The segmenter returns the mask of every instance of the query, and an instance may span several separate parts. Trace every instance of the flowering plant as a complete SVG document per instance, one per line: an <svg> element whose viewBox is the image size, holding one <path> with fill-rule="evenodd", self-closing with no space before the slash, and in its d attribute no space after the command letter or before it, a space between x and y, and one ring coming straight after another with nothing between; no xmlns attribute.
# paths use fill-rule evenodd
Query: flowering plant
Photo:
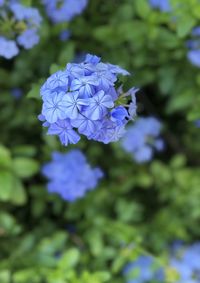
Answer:
<svg viewBox="0 0 200 283"><path fill-rule="evenodd" d="M19 45L26 49L30 49L39 42L38 30L40 26L42 19L39 12L36 8L27 7L15 1L9 0L4 0L0 2L0 23L1 21L0 30L0 56L7 58L5 59L10 59L15 56L19 53Z"/></svg>
<svg viewBox="0 0 200 283"><path fill-rule="evenodd" d="M118 66L107 63L102 63L100 58L96 56L88 54L84 62L78 64L72 63L68 63L65 70L56 72L48 78L41 88L41 94L43 102L42 112L38 119L45 121L43 125L48 127L48 134L53 135L58 135L62 144L67 145L70 143L75 144L80 140L80 134L85 135L89 140L91 139L108 144L107 143L119 140L123 136L126 123L135 117L136 113L136 105L135 92L138 90L134 88L123 94L122 87L116 88L116 84L118 80L118 75L130 75L127 71Z"/></svg>

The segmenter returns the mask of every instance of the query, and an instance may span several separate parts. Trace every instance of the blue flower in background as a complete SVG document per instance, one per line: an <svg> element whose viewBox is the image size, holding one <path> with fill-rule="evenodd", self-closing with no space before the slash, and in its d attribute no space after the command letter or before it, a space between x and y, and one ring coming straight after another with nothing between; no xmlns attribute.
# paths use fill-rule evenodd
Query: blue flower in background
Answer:
<svg viewBox="0 0 200 283"><path fill-rule="evenodd" d="M30 49L31 48L35 45L38 44L39 40L39 35L38 35L36 30L29 29L25 31L20 35L18 36L17 40L18 44L22 46L26 49Z"/></svg>
<svg viewBox="0 0 200 283"><path fill-rule="evenodd" d="M149 282L164 283L164 271L156 265L155 261L153 257L147 256L140 256L138 259L130 263L126 266L124 270L124 274L127 280L126 282L129 283L145 283Z"/></svg>
<svg viewBox="0 0 200 283"><path fill-rule="evenodd" d="M194 66L199 67L200 67L200 27L195 27L197 28L194 28L191 34L191 36L192 38L186 42L186 45L188 49L187 56L188 59Z"/></svg>
<svg viewBox="0 0 200 283"><path fill-rule="evenodd" d="M151 160L153 156L155 150L161 151L164 147L164 143L162 139L159 137L161 129L161 124L156 118L152 117L148 117L146 118L139 118L135 123L135 124L129 127L128 128L126 133L122 140L122 146L125 151L131 154L133 158L136 162L141 163L146 162Z"/></svg>
<svg viewBox="0 0 200 283"><path fill-rule="evenodd" d="M115 85L118 79L118 75L129 75L127 71L117 66L107 63L102 63L100 58L94 55L88 54L83 62L79 63L68 63L64 71L59 71L51 75L46 81L41 88L41 94L43 102L42 113L38 118L44 123L43 125L49 127L48 134L58 135L63 145L80 141L79 133L85 135L88 139L92 139L100 142L107 143L115 141L122 137L125 131L125 125L136 116L136 103L135 94L137 89L133 88L125 93L123 92L122 87L116 90ZM65 120L67 125L67 131L64 127L60 127L60 123L65 124Z"/></svg>
<svg viewBox="0 0 200 283"><path fill-rule="evenodd" d="M10 59L15 56L19 53L19 50L14 40L9 40L4 37L0 37L0 56L1 56L7 59Z"/></svg>
<svg viewBox="0 0 200 283"><path fill-rule="evenodd" d="M21 88L13 88L11 91L11 95L16 99L20 99L23 94L23 92Z"/></svg>
<svg viewBox="0 0 200 283"><path fill-rule="evenodd" d="M85 8L88 2L88 0L50 0L52 1L47 0L43 0L43 2L45 6L46 12L48 16L52 21L54 23L67 22L71 21L74 17L82 13L82 12Z"/></svg>
<svg viewBox="0 0 200 283"><path fill-rule="evenodd" d="M62 32L61 30L59 37L61 41L66 41L70 38L71 34L72 33L68 30L63 30Z"/></svg>
<svg viewBox="0 0 200 283"><path fill-rule="evenodd" d="M170 0L149 0L150 5L154 8L160 9L161 11L165 12L169 12L171 9Z"/></svg>
<svg viewBox="0 0 200 283"><path fill-rule="evenodd" d="M188 247L180 246L173 251L173 253L172 257L170 261L170 267L176 270L179 276L179 279L174 283L199 283L200 281L200 243L195 243Z"/></svg>
<svg viewBox="0 0 200 283"><path fill-rule="evenodd" d="M38 32L42 19L37 9L29 7L24 6L15 1L0 1L1 10L0 17L2 28L4 25L10 27L6 34L2 34L0 38L0 56L1 56L7 59L11 59L19 53L19 49L18 45L23 47L26 49L30 49L39 42L39 37ZM7 25L7 21L12 24Z"/></svg>
<svg viewBox="0 0 200 283"><path fill-rule="evenodd" d="M63 153L54 152L52 155L52 161L43 166L42 172L45 177L49 180L47 187L49 192L58 194L65 200L72 202L79 198L84 197L87 191L95 189L98 184L99 180L103 177L102 171L98 168L92 168L87 162L86 158L83 153L79 150L72 150L67 153L63 154Z"/></svg>
<svg viewBox="0 0 200 283"><path fill-rule="evenodd" d="M199 128L200 128L200 119L195 121L195 126Z"/></svg>
<svg viewBox="0 0 200 283"><path fill-rule="evenodd" d="M187 56L190 62L194 65L198 67L200 67L200 49L195 49L193 50L189 50L187 54Z"/></svg>

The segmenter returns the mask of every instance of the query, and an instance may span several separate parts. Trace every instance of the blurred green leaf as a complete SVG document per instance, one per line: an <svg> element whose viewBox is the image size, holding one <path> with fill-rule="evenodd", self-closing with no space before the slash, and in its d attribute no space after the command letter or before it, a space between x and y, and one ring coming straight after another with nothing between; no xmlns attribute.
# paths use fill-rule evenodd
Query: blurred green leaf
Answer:
<svg viewBox="0 0 200 283"><path fill-rule="evenodd" d="M37 100L41 99L40 96L40 92L41 84L33 84L30 90L27 94L27 98L30 98L39 99Z"/></svg>
<svg viewBox="0 0 200 283"><path fill-rule="evenodd" d="M29 158L22 157L18 157L13 159L13 169L16 175L22 178L27 178L32 176L38 172L39 168L39 166L38 162L33 159Z"/></svg>
<svg viewBox="0 0 200 283"><path fill-rule="evenodd" d="M8 168L11 166L11 155L8 149L7 150L4 146L0 145L0 169L1 167Z"/></svg>
<svg viewBox="0 0 200 283"><path fill-rule="evenodd" d="M14 181L14 178L11 172L4 170L0 170L0 200L5 201L9 201L13 194Z"/></svg>

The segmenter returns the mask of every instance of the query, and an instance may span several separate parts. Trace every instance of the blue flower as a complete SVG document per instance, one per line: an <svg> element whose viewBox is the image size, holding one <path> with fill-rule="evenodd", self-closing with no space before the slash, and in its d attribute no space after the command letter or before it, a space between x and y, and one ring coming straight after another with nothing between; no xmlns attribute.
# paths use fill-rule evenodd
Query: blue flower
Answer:
<svg viewBox="0 0 200 283"><path fill-rule="evenodd" d="M0 39L0 56L7 58L5 59L10 59L15 56L19 53L19 49L17 44L24 47L26 49L30 49L39 42L39 37L38 32L42 19L37 9L29 7L24 6L14 1L2 1L1 4L1 11L3 15L1 25L4 25L4 20L6 26L6 20L13 24L8 25L9 30L8 31L9 37L5 37L1 36ZM18 26L22 26L24 28L15 28Z"/></svg>
<svg viewBox="0 0 200 283"><path fill-rule="evenodd" d="M87 54L85 59L85 63L90 63L94 65L97 65L100 61L101 60L100 57L99 57L95 55Z"/></svg>
<svg viewBox="0 0 200 283"><path fill-rule="evenodd" d="M55 123L58 119L62 119L60 120L67 118L66 108L69 106L68 101L65 100L65 96L66 96L65 92L54 92L49 95L49 96L45 98L42 110L42 114L45 116L46 120L50 123Z"/></svg>
<svg viewBox="0 0 200 283"><path fill-rule="evenodd" d="M195 121L195 126L199 128L200 128L200 119L199 119Z"/></svg>
<svg viewBox="0 0 200 283"><path fill-rule="evenodd" d="M200 27L198 26L194 28L193 27L192 34L194 36L200 36Z"/></svg>
<svg viewBox="0 0 200 283"><path fill-rule="evenodd" d="M16 41L5 39L7 38L1 37L0 38L0 56L2 56L6 58L6 59L10 59L15 56L19 53L19 50L15 42Z"/></svg>
<svg viewBox="0 0 200 283"><path fill-rule="evenodd" d="M115 74L111 71L112 67L110 68L109 64L107 64L99 62L99 63L95 65L93 63L91 66L91 71L94 71L96 76L96 79L98 82L99 87L104 89L107 90L114 85L114 81L115 83L117 79L116 74L119 74L117 73Z"/></svg>
<svg viewBox="0 0 200 283"><path fill-rule="evenodd" d="M66 73L66 72L61 71L57 71L57 72L51 75L44 84L41 88L40 93L43 97L44 97L50 93L57 90L67 91L68 89L68 76Z"/></svg>
<svg viewBox="0 0 200 283"><path fill-rule="evenodd" d="M196 49L188 51L187 56L190 62L194 65L198 67L200 67L200 49Z"/></svg>
<svg viewBox="0 0 200 283"><path fill-rule="evenodd" d="M66 67L66 75L72 80L76 78L79 78L80 76L84 76L86 72L85 67L85 65L82 65L80 62L79 64L73 63L68 63Z"/></svg>
<svg viewBox="0 0 200 283"><path fill-rule="evenodd" d="M103 118L107 112L108 107L109 108L113 108L114 106L114 104L111 96L106 94L105 94L103 90L97 92L93 97L89 99L89 104L84 113L84 114L92 120L98 120Z"/></svg>
<svg viewBox="0 0 200 283"><path fill-rule="evenodd" d="M38 28L40 25L42 21L42 19L39 12L36 8L28 7L27 7L15 2L11 2L10 6L9 4L10 12L11 10L15 18L15 20L20 21L24 20L29 28Z"/></svg>
<svg viewBox="0 0 200 283"><path fill-rule="evenodd" d="M50 0L52 1L47 0L43 0L43 2L45 6L46 12L49 17L52 21L54 23L68 22L70 21L76 16L82 13L82 12L85 8L88 2L88 0Z"/></svg>
<svg viewBox="0 0 200 283"><path fill-rule="evenodd" d="M152 117L147 117L149 118L139 118L135 123L135 124L129 127L121 143L124 150L132 155L133 158L136 162L141 163L151 160L153 156L154 150L156 150L160 151L164 149L164 144L163 140L159 138L160 133L161 129L161 124L156 118Z"/></svg>
<svg viewBox="0 0 200 283"><path fill-rule="evenodd" d="M48 121L44 126L63 120L67 119L73 130L85 136L90 139L105 143L116 141L121 138L125 131L124 129L129 120L133 118L136 114L136 103L135 94L136 90L135 87L123 94L122 88L116 90L115 83L117 82L119 74L128 75L127 71L117 66L107 63L102 63L98 56L87 54L85 61L78 63L68 63L64 71L59 71L49 77L41 88L40 92L43 100L42 115L42 122Z"/></svg>
<svg viewBox="0 0 200 283"><path fill-rule="evenodd" d="M63 98L65 110L66 114L68 118L74 119L78 117L82 107L85 105L89 105L89 100L80 99L79 96L79 92L77 91L73 92L70 92L66 94Z"/></svg>
<svg viewBox="0 0 200 283"><path fill-rule="evenodd" d="M23 92L21 88L12 88L11 92L12 96L16 99L20 99L23 94Z"/></svg>
<svg viewBox="0 0 200 283"><path fill-rule="evenodd" d="M169 12L171 9L170 0L149 0L150 5L154 8L157 8L164 12Z"/></svg>
<svg viewBox="0 0 200 283"><path fill-rule="evenodd" d="M29 29L25 31L22 34L17 37L17 40L18 44L22 46L26 49L31 49L34 45L38 44L39 40L39 36L36 31L37 30Z"/></svg>
<svg viewBox="0 0 200 283"><path fill-rule="evenodd" d="M62 144L66 146L69 144L75 144L80 140L80 136L78 135L76 131L74 131L69 121L69 119L64 119L66 120L59 120L55 123L50 124L48 131L48 134L51 135L58 135Z"/></svg>
<svg viewBox="0 0 200 283"><path fill-rule="evenodd" d="M58 194L65 200L72 202L79 198L84 197L87 191L95 189L98 184L99 180L103 177L102 171L98 168L92 168L87 162L86 158L83 153L79 150L72 150L65 154L56 152L52 153L52 161L43 166L42 172L45 177L49 180L47 187L49 192Z"/></svg>
<svg viewBox="0 0 200 283"><path fill-rule="evenodd" d="M60 40L63 41L67 41L70 37L71 36L71 32L68 30L65 30L61 31L61 32L59 36Z"/></svg>
<svg viewBox="0 0 200 283"><path fill-rule="evenodd" d="M134 87L130 89L127 93L127 95L130 95L131 97L131 101L129 105L128 111L130 116L130 118L134 119L136 117L137 111L136 98L135 94L136 96L136 94L139 90L140 89Z"/></svg>
<svg viewBox="0 0 200 283"><path fill-rule="evenodd" d="M118 123L120 125L124 124L124 121L127 116L128 118L128 113L126 109L124 108L126 107L120 106L119 106L115 108L111 111L111 120L114 122Z"/></svg>
<svg viewBox="0 0 200 283"><path fill-rule="evenodd" d="M128 264L124 269L124 274L127 279L126 283L141 283L152 282L163 283L164 281L164 273L163 269L157 266L153 257L147 256L140 256L138 259Z"/></svg>
<svg viewBox="0 0 200 283"><path fill-rule="evenodd" d="M75 119L71 121L72 126L76 128L77 128L79 133L82 134L86 135L87 137L91 137L100 127L101 122L99 121L94 121L85 116L81 114Z"/></svg>
<svg viewBox="0 0 200 283"><path fill-rule="evenodd" d="M93 75L89 76L85 76L77 78L72 81L70 90L73 91L79 91L81 97L85 97L87 98L92 96L93 92L93 86L97 86L98 84L98 83L95 76Z"/></svg>
<svg viewBox="0 0 200 283"><path fill-rule="evenodd" d="M111 142L115 142L119 140L120 138L124 136L125 132L125 129L123 125L119 125L116 123L112 121L107 119L102 124L101 122L100 126L97 131L93 132L93 133L91 136L91 138L100 142L107 144Z"/></svg>
<svg viewBox="0 0 200 283"><path fill-rule="evenodd" d="M182 244L172 252L172 256L170 260L170 267L176 270L179 276L179 279L175 282L178 283L199 283L200 281L200 243L195 243L190 246L186 247L185 248Z"/></svg>
<svg viewBox="0 0 200 283"><path fill-rule="evenodd" d="M192 38L186 42L186 45L188 49L187 56L188 59L194 66L199 67L200 67L200 27L196 26L192 31L191 36Z"/></svg>

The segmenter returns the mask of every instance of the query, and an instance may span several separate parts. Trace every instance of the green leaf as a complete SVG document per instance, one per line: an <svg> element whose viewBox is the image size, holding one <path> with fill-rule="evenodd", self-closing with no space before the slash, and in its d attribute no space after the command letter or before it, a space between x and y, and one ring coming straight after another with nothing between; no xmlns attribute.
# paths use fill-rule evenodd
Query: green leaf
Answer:
<svg viewBox="0 0 200 283"><path fill-rule="evenodd" d="M32 2L32 0L21 0L21 4L25 6L31 6Z"/></svg>
<svg viewBox="0 0 200 283"><path fill-rule="evenodd" d="M177 23L177 33L179 37L183 37L190 33L190 32L192 28L195 24L195 20L192 16L191 18L189 15L187 17L185 16L180 19L179 20Z"/></svg>
<svg viewBox="0 0 200 283"><path fill-rule="evenodd" d="M19 145L17 146L13 148L12 147L12 152L14 156L32 157L36 154L37 149L33 146L29 145Z"/></svg>
<svg viewBox="0 0 200 283"><path fill-rule="evenodd" d="M9 168L11 165L11 156L9 150L7 149L2 145L0 145L0 167L4 167Z"/></svg>
<svg viewBox="0 0 200 283"><path fill-rule="evenodd" d="M133 3L136 5L136 10L139 16L146 19L149 15L151 11L150 6L146 0L137 0Z"/></svg>
<svg viewBox="0 0 200 283"><path fill-rule="evenodd" d="M16 175L22 178L27 178L33 176L34 174L38 172L39 168L39 164L34 160L30 158L20 157L13 159L13 169Z"/></svg>
<svg viewBox="0 0 200 283"><path fill-rule="evenodd" d="M41 84L33 84L31 90L28 92L27 97L28 98L30 98L39 99L37 100L41 99L40 96L40 90Z"/></svg>
<svg viewBox="0 0 200 283"><path fill-rule="evenodd" d="M25 190L23 185L19 179L17 178L14 179L14 184L13 193L10 198L10 200L13 204L17 205L21 205L25 203L26 203L26 199L27 199Z"/></svg>
<svg viewBox="0 0 200 283"><path fill-rule="evenodd" d="M73 43L68 43L68 45L63 48L61 52L59 57L59 61L60 65L65 66L67 62L70 62L74 56L74 49L75 47Z"/></svg>
<svg viewBox="0 0 200 283"><path fill-rule="evenodd" d="M26 195L22 184L20 180L12 174L12 172L4 170L3 169L0 173L0 200L4 201L8 201L18 205L24 204L26 200Z"/></svg>
<svg viewBox="0 0 200 283"><path fill-rule="evenodd" d="M75 248L72 248L67 251L68 252L63 253L62 257L59 263L59 268L63 269L64 270L70 269L76 265L79 259L80 255L79 250Z"/></svg>
<svg viewBox="0 0 200 283"><path fill-rule="evenodd" d="M11 275L9 270L1 270L0 273L0 282L3 283L9 283L10 281L10 277Z"/></svg>
<svg viewBox="0 0 200 283"><path fill-rule="evenodd" d="M20 232L20 226L17 225L16 222L15 218L11 215L5 212L0 212L0 226L1 234L12 234L12 235L16 234Z"/></svg>
<svg viewBox="0 0 200 283"><path fill-rule="evenodd" d="M56 64L52 64L50 67L50 74L52 74L60 70L61 68L62 67Z"/></svg>
<svg viewBox="0 0 200 283"><path fill-rule="evenodd" d="M13 176L11 172L5 170L1 170L0 173L0 200L4 201L8 201L11 197L13 193L13 187L14 183L13 180Z"/></svg>

